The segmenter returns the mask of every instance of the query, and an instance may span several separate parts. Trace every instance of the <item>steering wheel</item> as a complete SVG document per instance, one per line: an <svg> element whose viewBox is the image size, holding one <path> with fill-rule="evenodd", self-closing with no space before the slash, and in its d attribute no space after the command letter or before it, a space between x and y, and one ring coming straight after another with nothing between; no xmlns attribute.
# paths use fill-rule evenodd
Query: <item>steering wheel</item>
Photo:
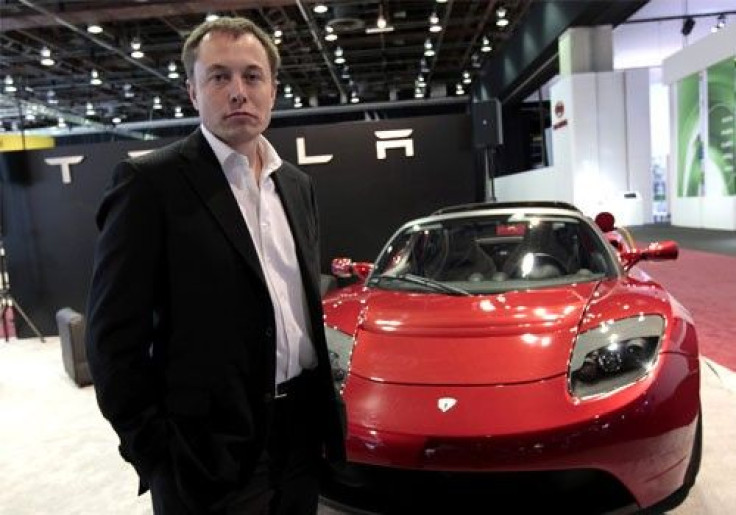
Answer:
<svg viewBox="0 0 736 515"><path fill-rule="evenodd" d="M567 274L567 266L558 258L548 253L536 252L532 253L534 260L534 267L526 277L530 279L541 279L557 277ZM521 272L522 260L518 260L514 265L511 275L516 278L522 278Z"/></svg>

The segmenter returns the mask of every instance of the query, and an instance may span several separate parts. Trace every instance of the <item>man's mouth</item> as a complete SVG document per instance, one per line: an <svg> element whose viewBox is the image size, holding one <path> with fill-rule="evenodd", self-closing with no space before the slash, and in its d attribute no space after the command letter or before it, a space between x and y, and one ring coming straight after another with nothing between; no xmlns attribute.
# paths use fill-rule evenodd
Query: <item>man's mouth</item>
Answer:
<svg viewBox="0 0 736 515"><path fill-rule="evenodd" d="M252 119L257 119L257 117L253 114L245 112L237 111L239 112L234 112L227 115L226 114L226 119L245 119L243 118Z"/></svg>

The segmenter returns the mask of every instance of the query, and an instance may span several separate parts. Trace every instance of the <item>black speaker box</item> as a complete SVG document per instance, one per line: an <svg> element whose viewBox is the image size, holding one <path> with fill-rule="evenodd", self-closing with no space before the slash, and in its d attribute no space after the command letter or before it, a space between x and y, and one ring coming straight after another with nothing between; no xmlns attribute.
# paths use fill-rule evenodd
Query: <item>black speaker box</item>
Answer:
<svg viewBox="0 0 736 515"><path fill-rule="evenodd" d="M493 147L503 145L502 114L500 101L494 99L471 103L471 114L473 126L473 143L476 148Z"/></svg>

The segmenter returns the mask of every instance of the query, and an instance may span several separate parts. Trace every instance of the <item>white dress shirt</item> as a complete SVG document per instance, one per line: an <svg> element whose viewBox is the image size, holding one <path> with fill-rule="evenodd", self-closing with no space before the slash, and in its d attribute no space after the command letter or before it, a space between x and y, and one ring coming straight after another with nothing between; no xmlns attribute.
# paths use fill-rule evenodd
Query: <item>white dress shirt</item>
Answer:
<svg viewBox="0 0 736 515"><path fill-rule="evenodd" d="M304 289L293 237L283 206L272 177L273 172L282 165L282 161L273 147L263 136L259 136L258 150L262 163L260 184L256 184L255 175L246 156L240 154L218 138L202 125L201 130L219 161L236 199L251 236L259 258L273 306L276 325L276 375L275 380L277 384L299 375L303 369L313 369L317 363L316 354L311 340Z"/></svg>

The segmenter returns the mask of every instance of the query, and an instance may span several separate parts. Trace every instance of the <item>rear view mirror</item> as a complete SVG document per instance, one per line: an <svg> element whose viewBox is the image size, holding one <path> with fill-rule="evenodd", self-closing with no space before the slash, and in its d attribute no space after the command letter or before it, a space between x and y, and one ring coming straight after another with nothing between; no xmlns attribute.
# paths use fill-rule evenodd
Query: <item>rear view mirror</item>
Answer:
<svg viewBox="0 0 736 515"><path fill-rule="evenodd" d="M342 257L333 259L331 266L332 274L336 277L346 279L355 276L362 280L368 277L372 271L374 266L372 263L366 262L354 262L349 258Z"/></svg>

